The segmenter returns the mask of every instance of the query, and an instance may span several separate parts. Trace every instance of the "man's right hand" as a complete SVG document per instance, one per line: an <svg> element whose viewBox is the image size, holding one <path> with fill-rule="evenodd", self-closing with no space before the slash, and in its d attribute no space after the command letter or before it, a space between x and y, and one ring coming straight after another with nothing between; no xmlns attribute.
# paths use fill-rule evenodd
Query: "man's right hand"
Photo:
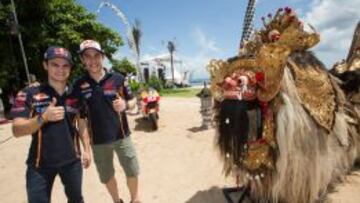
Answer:
<svg viewBox="0 0 360 203"><path fill-rule="evenodd" d="M53 97L52 100L49 105L45 111L42 115L43 119L44 117L45 122L53 122L60 121L60 120L64 119L64 117L65 111L63 106L56 106L57 101L55 97Z"/></svg>
<svg viewBox="0 0 360 203"><path fill-rule="evenodd" d="M118 93L116 96L116 98L113 102L113 107L114 109L118 114L126 110L126 102L123 98L122 99Z"/></svg>

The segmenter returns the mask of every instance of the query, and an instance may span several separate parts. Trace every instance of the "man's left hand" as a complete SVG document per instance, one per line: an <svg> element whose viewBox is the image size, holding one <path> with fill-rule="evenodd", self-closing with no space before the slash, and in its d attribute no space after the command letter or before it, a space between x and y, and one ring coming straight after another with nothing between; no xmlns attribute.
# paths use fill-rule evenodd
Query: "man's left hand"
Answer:
<svg viewBox="0 0 360 203"><path fill-rule="evenodd" d="M89 152L84 151L82 155L82 164L85 169L89 167L91 163L91 153Z"/></svg>

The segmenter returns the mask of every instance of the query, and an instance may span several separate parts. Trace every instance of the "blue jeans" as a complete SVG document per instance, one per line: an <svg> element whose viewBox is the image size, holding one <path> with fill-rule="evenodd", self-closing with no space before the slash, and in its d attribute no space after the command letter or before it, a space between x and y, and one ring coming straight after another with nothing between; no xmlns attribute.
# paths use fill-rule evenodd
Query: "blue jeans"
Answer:
<svg viewBox="0 0 360 203"><path fill-rule="evenodd" d="M81 163L78 159L77 161L73 162L57 168L41 167L37 169L32 165L28 165L26 176L26 184L28 199L28 203L49 203L51 199L51 192L56 175L59 174L61 180L64 186L66 195L69 203L84 203L81 190L82 184L82 167Z"/></svg>

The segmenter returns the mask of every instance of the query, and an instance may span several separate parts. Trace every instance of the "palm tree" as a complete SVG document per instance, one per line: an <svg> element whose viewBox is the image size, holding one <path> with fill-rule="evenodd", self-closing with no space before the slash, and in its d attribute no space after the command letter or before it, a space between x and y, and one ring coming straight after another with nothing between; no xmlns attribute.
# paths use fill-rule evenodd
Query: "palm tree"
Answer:
<svg viewBox="0 0 360 203"><path fill-rule="evenodd" d="M130 35L128 38L128 43L131 49L133 49L134 52L136 56L136 64L138 75L139 82L143 82L142 71L141 73L140 64L140 40L142 36L141 24L139 20L137 19L135 19L135 23L131 26Z"/></svg>
<svg viewBox="0 0 360 203"><path fill-rule="evenodd" d="M170 41L169 40L167 46L169 53L170 51L170 61L171 65L172 77L172 85L176 84L175 83L174 73L173 58L173 53L175 50L175 46L174 42Z"/></svg>

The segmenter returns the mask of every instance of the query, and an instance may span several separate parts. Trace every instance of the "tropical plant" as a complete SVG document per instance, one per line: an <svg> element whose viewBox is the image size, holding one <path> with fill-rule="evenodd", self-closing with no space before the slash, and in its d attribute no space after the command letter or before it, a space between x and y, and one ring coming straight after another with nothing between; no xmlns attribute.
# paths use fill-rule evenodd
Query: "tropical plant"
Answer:
<svg viewBox="0 0 360 203"><path fill-rule="evenodd" d="M173 56L173 52L176 50L175 45L173 41L168 41L167 47L170 54L171 71L172 73L172 85L174 85L175 84L174 71Z"/></svg>
<svg viewBox="0 0 360 203"><path fill-rule="evenodd" d="M36 3L22 0L14 0L19 24L15 23L12 11L11 0L1 0L0 5L0 51L0 86L3 90L2 100L7 101L6 96L14 90L18 90L25 86L25 81L27 81L20 49L17 33L21 32L26 57L30 73L35 75L39 81L47 81L46 73L42 67L43 54L48 46L53 45L58 45L68 48L73 54L73 59L75 63L72 73L72 77L76 77L83 72L78 54L76 54L79 49L79 43L85 39L95 39L100 43L110 61L114 61L113 56L119 46L123 45L123 41L118 33L96 21L96 15L89 12L82 6L73 0L38 0ZM128 69L128 63L124 62L120 62L120 66L125 65L124 69Z"/></svg>
<svg viewBox="0 0 360 203"><path fill-rule="evenodd" d="M124 58L121 60L113 59L110 61L112 65L112 69L117 72L124 74L122 75L126 75L130 74L135 75L137 71L135 66L126 58Z"/></svg>
<svg viewBox="0 0 360 203"><path fill-rule="evenodd" d="M128 43L131 49L133 49L134 52L136 57L136 65L138 74L138 78L140 82L143 82L143 78L140 65L140 51L141 39L142 35L141 24L139 20L137 19L135 19L135 23L133 24L131 28L130 39L128 39Z"/></svg>

